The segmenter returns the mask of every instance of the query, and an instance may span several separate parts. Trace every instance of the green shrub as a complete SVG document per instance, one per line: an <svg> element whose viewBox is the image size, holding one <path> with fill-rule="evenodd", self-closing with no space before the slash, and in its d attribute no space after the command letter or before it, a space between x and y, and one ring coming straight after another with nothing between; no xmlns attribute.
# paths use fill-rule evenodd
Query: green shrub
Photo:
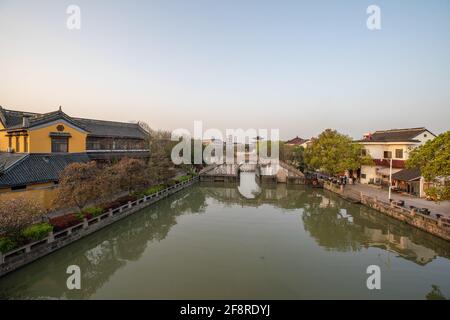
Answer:
<svg viewBox="0 0 450 320"><path fill-rule="evenodd" d="M166 187L163 185L155 185L157 186L152 186L152 187L144 191L144 195L151 195L156 193L164 189Z"/></svg>
<svg viewBox="0 0 450 320"><path fill-rule="evenodd" d="M92 216L93 217L99 216L100 215L104 212L103 208L97 207L89 207L83 210L84 213Z"/></svg>
<svg viewBox="0 0 450 320"><path fill-rule="evenodd" d="M48 235L48 233L52 231L53 230L53 226L48 223L39 223L26 228L27 229L23 230L22 234L25 238L29 240L36 241L40 240Z"/></svg>
<svg viewBox="0 0 450 320"><path fill-rule="evenodd" d="M17 243L12 240L8 238L1 238L0 241L0 252L5 253L12 250L17 247Z"/></svg>
<svg viewBox="0 0 450 320"><path fill-rule="evenodd" d="M166 186L166 187L170 187L176 184L178 182L176 181L172 179L172 180L167 181Z"/></svg>
<svg viewBox="0 0 450 320"><path fill-rule="evenodd" d="M138 198L139 199L144 197L145 195L146 197L146 192L144 191L137 191L132 194L132 195Z"/></svg>
<svg viewBox="0 0 450 320"><path fill-rule="evenodd" d="M192 175L188 174L189 175L185 175L174 178L174 181L177 183L181 182L186 181L192 178Z"/></svg>
<svg viewBox="0 0 450 320"><path fill-rule="evenodd" d="M83 212L80 212L75 214L76 217L80 222L84 220L84 218L88 219L92 218L92 216L88 214Z"/></svg>

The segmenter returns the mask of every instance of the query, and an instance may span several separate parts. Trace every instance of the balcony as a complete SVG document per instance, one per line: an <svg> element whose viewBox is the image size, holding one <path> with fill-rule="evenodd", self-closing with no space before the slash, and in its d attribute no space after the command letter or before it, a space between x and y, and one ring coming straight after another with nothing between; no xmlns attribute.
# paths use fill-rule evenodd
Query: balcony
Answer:
<svg viewBox="0 0 450 320"><path fill-rule="evenodd" d="M390 163L391 159L375 159L373 160L376 166L390 167ZM397 160L393 159L392 162L392 167L394 168L403 169L406 167L405 162L405 160Z"/></svg>

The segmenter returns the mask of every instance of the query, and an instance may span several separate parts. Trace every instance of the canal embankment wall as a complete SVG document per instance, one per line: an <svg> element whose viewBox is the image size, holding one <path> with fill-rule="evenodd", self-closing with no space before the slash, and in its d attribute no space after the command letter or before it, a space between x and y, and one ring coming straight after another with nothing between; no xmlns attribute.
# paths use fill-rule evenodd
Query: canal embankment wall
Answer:
<svg viewBox="0 0 450 320"><path fill-rule="evenodd" d="M374 197L366 195L361 192L349 192L345 190L345 186L337 185L327 181L324 184L324 189L328 190L353 203L359 203L402 222L415 227L445 240L450 241L450 219L443 217L436 218L422 214L415 209L407 209L397 205L393 202L390 203L382 201Z"/></svg>
<svg viewBox="0 0 450 320"><path fill-rule="evenodd" d="M0 277L5 275L36 260L60 249L101 229L129 216L161 200L194 184L200 180L197 175L189 180L184 181L162 190L154 194L146 196L137 200L116 208L90 219L84 219L81 223L55 233L51 231L48 236L40 240L5 253L0 253Z"/></svg>

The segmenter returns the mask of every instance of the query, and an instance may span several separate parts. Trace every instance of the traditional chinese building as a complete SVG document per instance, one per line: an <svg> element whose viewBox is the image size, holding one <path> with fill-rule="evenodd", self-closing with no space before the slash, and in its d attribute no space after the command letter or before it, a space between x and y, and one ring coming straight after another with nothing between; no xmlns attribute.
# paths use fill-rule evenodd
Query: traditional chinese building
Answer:
<svg viewBox="0 0 450 320"><path fill-rule="evenodd" d="M304 139L297 136L297 137L294 138L285 142L286 145L291 146L301 146L306 149L307 148L310 146L311 142L312 141L308 139Z"/></svg>
<svg viewBox="0 0 450 320"><path fill-rule="evenodd" d="M9 110L0 107L0 195L16 191L44 190L55 186L58 182L60 173L68 164L76 162L101 161L109 161L123 157L148 158L149 154L147 139L148 133L139 124L77 118L72 117L64 113L60 107L57 111L41 114L21 111ZM46 192L33 192L37 194L46 194Z"/></svg>
<svg viewBox="0 0 450 320"><path fill-rule="evenodd" d="M392 171L393 177L398 183L399 189L418 196L423 196L423 181L417 169L406 169L406 161L409 157L409 153L415 148L435 138L435 135L424 127L416 128L396 129L377 131L366 134L363 139L356 141L363 145L363 153L371 156L374 161L373 165L364 165L361 167L360 178L361 183L381 185L389 185L390 166L392 161ZM400 181L405 182L400 184Z"/></svg>

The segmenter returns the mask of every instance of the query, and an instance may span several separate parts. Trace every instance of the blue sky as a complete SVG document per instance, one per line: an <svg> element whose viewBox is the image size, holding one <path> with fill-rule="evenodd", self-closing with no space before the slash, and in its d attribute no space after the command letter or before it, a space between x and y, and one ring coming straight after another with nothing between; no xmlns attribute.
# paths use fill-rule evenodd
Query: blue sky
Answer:
<svg viewBox="0 0 450 320"><path fill-rule="evenodd" d="M54 111L60 104L69 115L114 120L144 120L155 128L173 129L182 127L191 129L195 120L203 120L205 128L279 128L282 138L315 136L326 128L335 128L356 138L366 132L381 129L424 126L437 133L448 130L450 110L450 2L445 0L423 1L392 0L388 1L263 1L241 0L215 1L211 0L157 1L46 1L0 0L0 106L40 112ZM366 28L366 8L374 3L381 8L382 30L371 31ZM72 3L81 8L81 31L66 29L66 9Z"/></svg>

